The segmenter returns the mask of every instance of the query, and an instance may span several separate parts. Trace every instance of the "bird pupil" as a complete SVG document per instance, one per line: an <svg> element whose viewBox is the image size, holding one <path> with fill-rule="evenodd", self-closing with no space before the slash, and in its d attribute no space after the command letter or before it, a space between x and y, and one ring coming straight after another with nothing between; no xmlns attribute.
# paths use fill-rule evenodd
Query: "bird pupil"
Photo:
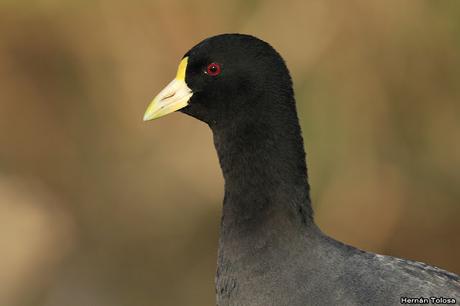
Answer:
<svg viewBox="0 0 460 306"><path fill-rule="evenodd" d="M213 72L217 71L217 67L214 65L210 67L210 70Z"/></svg>

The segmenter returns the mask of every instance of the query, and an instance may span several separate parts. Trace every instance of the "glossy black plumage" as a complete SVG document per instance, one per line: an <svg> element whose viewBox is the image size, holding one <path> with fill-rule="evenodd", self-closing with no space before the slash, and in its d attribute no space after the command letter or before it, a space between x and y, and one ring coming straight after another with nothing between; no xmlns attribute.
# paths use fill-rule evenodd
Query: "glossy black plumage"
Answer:
<svg viewBox="0 0 460 306"><path fill-rule="evenodd" d="M190 50L186 55L189 59L185 80L194 93L187 107L180 110L207 123L211 127L225 182L225 194L220 235L216 289L218 305L245 306L294 305L399 305L401 297L423 297L440 296L460 300L460 281L457 275L421 263L368 253L336 241L323 234L314 223L310 201L304 147L297 116L291 79L287 67L279 54L268 44L252 36L236 34L227 34L208 38ZM202 72L210 62L221 63L222 73L215 78Z"/></svg>

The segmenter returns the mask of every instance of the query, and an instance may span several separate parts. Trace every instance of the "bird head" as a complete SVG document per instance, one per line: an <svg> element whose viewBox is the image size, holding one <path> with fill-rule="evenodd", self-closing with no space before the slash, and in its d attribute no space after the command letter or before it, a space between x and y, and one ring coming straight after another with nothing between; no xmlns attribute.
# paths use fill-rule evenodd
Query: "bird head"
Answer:
<svg viewBox="0 0 460 306"><path fill-rule="evenodd" d="M180 63L175 79L168 84L153 100L148 107L144 116L145 121L159 118L175 111L180 111L207 123L211 126L222 124L229 124L243 118L263 117L264 113L273 112L285 101L284 97L292 97L292 83L286 66L280 55L267 43L250 35L236 34L223 34L208 38L196 45L185 54Z"/></svg>

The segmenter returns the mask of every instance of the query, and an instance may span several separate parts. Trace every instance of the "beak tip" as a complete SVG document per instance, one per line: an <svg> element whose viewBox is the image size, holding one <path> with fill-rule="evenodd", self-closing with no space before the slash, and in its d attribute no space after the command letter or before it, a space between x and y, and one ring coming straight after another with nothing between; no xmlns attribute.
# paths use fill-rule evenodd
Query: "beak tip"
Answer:
<svg viewBox="0 0 460 306"><path fill-rule="evenodd" d="M143 120L144 122L148 121L152 119L150 115L146 113L145 115L144 113Z"/></svg>

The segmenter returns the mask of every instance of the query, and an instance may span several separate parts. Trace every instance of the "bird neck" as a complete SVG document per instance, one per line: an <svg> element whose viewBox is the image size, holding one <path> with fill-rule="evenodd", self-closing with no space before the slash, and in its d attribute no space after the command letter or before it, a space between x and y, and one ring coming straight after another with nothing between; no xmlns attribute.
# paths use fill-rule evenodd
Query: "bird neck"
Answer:
<svg viewBox="0 0 460 306"><path fill-rule="evenodd" d="M250 241L255 238L259 240L270 239L267 235L273 234L273 229L282 229L286 233L304 229L313 223L313 215L310 200L304 147L294 101L283 106L288 109L270 111L266 109L250 115L251 120L237 119L223 127L212 127L215 145L225 181L225 193L221 229L221 242L227 240L245 240Z"/></svg>

